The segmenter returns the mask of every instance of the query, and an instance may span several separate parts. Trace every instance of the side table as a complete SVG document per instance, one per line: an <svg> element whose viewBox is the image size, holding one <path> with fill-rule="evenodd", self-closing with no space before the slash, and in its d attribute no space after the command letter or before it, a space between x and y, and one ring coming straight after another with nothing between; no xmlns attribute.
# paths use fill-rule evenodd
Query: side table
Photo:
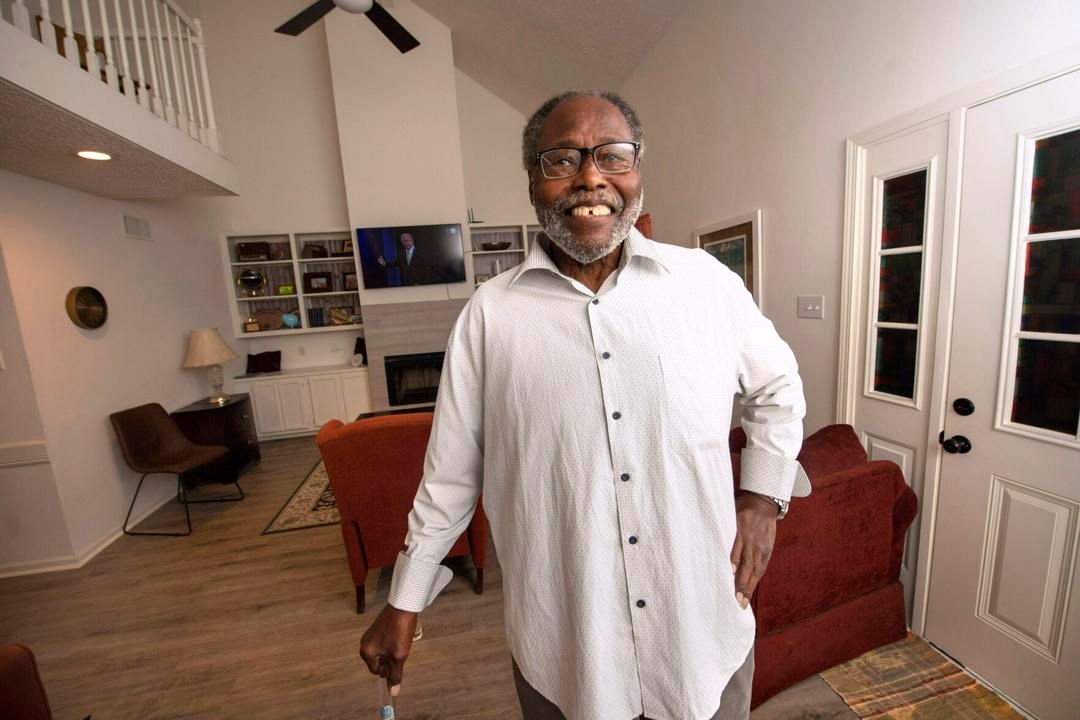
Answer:
<svg viewBox="0 0 1080 720"><path fill-rule="evenodd" d="M212 404L205 398L174 411L171 415L186 437L194 443L204 445L220 445L229 448L231 465L238 471L250 462L261 457L255 426L250 396L246 393L231 395L225 405Z"/></svg>

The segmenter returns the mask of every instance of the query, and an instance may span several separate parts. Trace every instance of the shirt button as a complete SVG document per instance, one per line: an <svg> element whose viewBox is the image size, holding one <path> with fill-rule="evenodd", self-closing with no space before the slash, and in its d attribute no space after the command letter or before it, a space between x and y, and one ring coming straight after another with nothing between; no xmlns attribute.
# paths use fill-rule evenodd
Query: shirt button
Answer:
<svg viewBox="0 0 1080 720"><path fill-rule="evenodd" d="M621 418L621 413L617 411L613 412L612 417L615 421Z"/></svg>
<svg viewBox="0 0 1080 720"><path fill-rule="evenodd" d="M638 540L636 536L631 536L628 538L628 542L632 545L637 544Z"/></svg>
<svg viewBox="0 0 1080 720"><path fill-rule="evenodd" d="M602 353L602 358L605 359L609 359L611 356L610 352L606 351Z"/></svg>
<svg viewBox="0 0 1080 720"><path fill-rule="evenodd" d="M646 602L642 599L638 599L640 600L637 600L636 605L638 608L643 608L646 606Z"/></svg>
<svg viewBox="0 0 1080 720"><path fill-rule="evenodd" d="M625 482L630 480L630 475L627 473L623 473L621 476L621 480Z"/></svg>
<svg viewBox="0 0 1080 720"><path fill-rule="evenodd" d="M595 298L591 301L593 305L595 305L599 304L599 299L597 298Z"/></svg>

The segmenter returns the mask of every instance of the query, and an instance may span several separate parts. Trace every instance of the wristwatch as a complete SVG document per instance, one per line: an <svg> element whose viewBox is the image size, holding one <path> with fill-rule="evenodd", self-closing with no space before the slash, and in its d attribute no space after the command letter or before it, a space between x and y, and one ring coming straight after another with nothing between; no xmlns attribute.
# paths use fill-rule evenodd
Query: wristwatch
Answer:
<svg viewBox="0 0 1080 720"><path fill-rule="evenodd" d="M777 520L783 520L789 509L789 502L778 498L767 496L778 506Z"/></svg>

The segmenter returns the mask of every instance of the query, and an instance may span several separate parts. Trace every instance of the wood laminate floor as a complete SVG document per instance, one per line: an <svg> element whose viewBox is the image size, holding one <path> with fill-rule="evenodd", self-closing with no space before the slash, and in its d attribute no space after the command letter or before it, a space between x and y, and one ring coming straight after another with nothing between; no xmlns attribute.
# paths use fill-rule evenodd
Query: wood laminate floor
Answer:
<svg viewBox="0 0 1080 720"><path fill-rule="evenodd" d="M360 634L386 601L390 571L368 575L368 613L354 614L352 587L339 530L333 526L262 536L261 532L319 458L312 437L263 443L263 459L241 479L247 498L243 502L191 506L194 534L185 538L122 537L81 569L0 580L0 642L21 642L35 652L56 720L79 719L92 713L95 720L133 718L377 718L379 687L356 655ZM398 707L399 719L520 719L503 630L501 576L496 561L488 567L484 596L472 593L467 564L453 566L458 575L423 618L425 637L414 646ZM775 697L753 713L754 720L837 720L856 717L818 676ZM182 510L174 501L156 513L140 529L180 528Z"/></svg>

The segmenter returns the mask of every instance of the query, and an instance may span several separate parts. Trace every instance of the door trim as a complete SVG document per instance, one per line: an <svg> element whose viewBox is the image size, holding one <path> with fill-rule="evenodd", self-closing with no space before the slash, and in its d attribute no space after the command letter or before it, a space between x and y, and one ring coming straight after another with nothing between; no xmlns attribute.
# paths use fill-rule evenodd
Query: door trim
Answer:
<svg viewBox="0 0 1080 720"><path fill-rule="evenodd" d="M856 398L861 390L856 379L859 367L858 318L859 300L866 294L863 279L867 250L861 241L865 225L865 159L868 148L941 122L948 122L948 142L939 273L936 339L930 372L929 423L923 481L919 494L921 522L911 630L918 635L924 635L942 456L937 440L938 431L944 426L947 408L947 370L950 358L956 276L965 117L969 109L1044 82L1080 70L1080 42L952 94L846 139L841 303L836 415L837 423L854 424Z"/></svg>

